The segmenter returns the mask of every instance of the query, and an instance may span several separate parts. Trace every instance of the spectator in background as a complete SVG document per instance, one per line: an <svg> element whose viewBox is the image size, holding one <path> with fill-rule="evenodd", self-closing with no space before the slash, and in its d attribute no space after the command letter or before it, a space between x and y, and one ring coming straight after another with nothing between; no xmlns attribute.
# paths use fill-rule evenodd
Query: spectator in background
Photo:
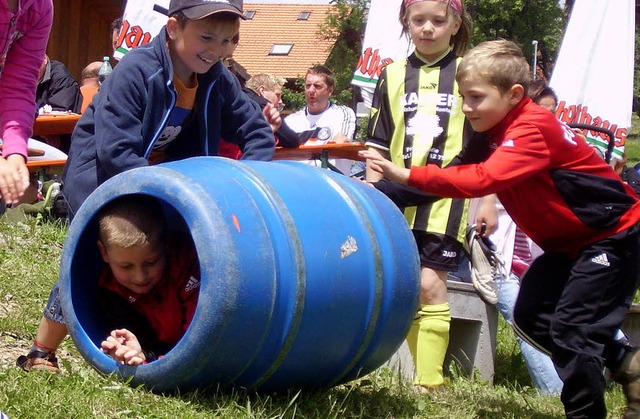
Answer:
<svg viewBox="0 0 640 419"><path fill-rule="evenodd" d="M266 119L269 123L274 133L277 146L292 148L300 146L300 136L281 121L279 112L284 108L284 104L281 99L281 90L285 80L270 74L262 73L250 78L242 89L246 95L260 106ZM235 159L239 159L242 155L238 146L227 142L222 139L220 145L219 155L225 157Z"/></svg>
<svg viewBox="0 0 640 419"><path fill-rule="evenodd" d="M285 83L285 79L265 73L261 73L250 78L247 82L243 90L249 97L260 105L264 109L267 104L271 103L278 111L282 111L285 105L282 101L282 87ZM288 126L285 124L281 124L280 128L275 131L276 139L276 145L288 148L294 148L300 146L300 136Z"/></svg>
<svg viewBox="0 0 640 419"><path fill-rule="evenodd" d="M555 92L548 84L546 80L542 79L536 79L530 83L527 94L534 102L547 109L555 114L558 103L558 98Z"/></svg>
<svg viewBox="0 0 640 419"><path fill-rule="evenodd" d="M79 113L81 108L82 98L79 85L64 64L56 60L52 60L45 54L39 72L39 81L36 92L37 112L41 114L54 111L59 112L68 112ZM69 149L70 139L70 135L47 135L42 137L38 137L38 139L67 153Z"/></svg>
<svg viewBox="0 0 640 419"><path fill-rule="evenodd" d="M341 143L352 141L355 134L356 117L354 111L349 107L335 104L330 100L335 88L335 80L332 71L326 67L319 64L308 69L305 78L305 84L304 89L307 106L300 110L286 117L284 121L286 125L299 134L301 143L308 144ZM350 175L352 160L339 159L330 163L334 165L343 174Z"/></svg>
<svg viewBox="0 0 640 419"><path fill-rule="evenodd" d="M223 63L228 70L237 78L241 86L244 87L246 83L251 77L251 76L244 67L233 58L233 54L235 51L239 43L239 34L236 34L232 39L225 58L224 57Z"/></svg>
<svg viewBox="0 0 640 419"><path fill-rule="evenodd" d="M100 85L98 79L98 74L102 64L102 61L94 61L84 68L81 74L81 80L80 91L82 98L80 113L84 113L91 102L93 97L99 91Z"/></svg>
<svg viewBox="0 0 640 419"><path fill-rule="evenodd" d="M45 54L39 70L39 81L37 87L36 96L37 110L71 112L78 113L80 109L81 101L79 84L73 77L64 64L56 60L52 60ZM48 109L47 105L52 108Z"/></svg>
<svg viewBox="0 0 640 419"><path fill-rule="evenodd" d="M2 155L0 159L0 213L4 211L5 204L17 204L29 184L29 173L26 166L27 152L27 142L33 131L34 111L36 107L35 97L39 68L45 53L53 18L53 5L51 0L6 0L0 8L0 137L2 141Z"/></svg>
<svg viewBox="0 0 640 419"><path fill-rule="evenodd" d="M120 17L112 21L110 25L110 29L112 44L113 51L115 52L117 48L118 42L119 37L122 24L122 18Z"/></svg>

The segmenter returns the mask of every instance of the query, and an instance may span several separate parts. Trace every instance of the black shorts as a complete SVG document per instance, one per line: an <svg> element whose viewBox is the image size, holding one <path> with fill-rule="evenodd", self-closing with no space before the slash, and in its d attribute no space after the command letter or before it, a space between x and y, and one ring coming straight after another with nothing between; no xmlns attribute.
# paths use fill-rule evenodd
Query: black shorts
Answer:
<svg viewBox="0 0 640 419"><path fill-rule="evenodd" d="M463 246L455 239L448 236L416 230L412 230L417 246L420 258L421 267L426 267L431 269L451 272L458 270L460 256L463 251Z"/></svg>

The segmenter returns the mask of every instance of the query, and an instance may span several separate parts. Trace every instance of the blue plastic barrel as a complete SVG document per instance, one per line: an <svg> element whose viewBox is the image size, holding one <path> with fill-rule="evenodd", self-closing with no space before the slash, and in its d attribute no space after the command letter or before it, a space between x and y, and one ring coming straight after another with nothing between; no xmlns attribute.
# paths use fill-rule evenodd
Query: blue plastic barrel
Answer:
<svg viewBox="0 0 640 419"><path fill-rule="evenodd" d="M69 332L83 357L103 374L114 373L155 390L188 389L212 385L272 391L285 389L329 387L363 376L384 364L401 344L412 323L419 302L419 260L414 239L401 212L382 193L358 181L297 162L241 162L215 157L202 157L126 171L101 185L84 203L71 224L64 246L60 272L63 307ZM96 331L93 297L102 263L96 245L96 215L104 203L128 194L146 194L160 199L170 219L180 220L191 233L199 257L202 278L198 304L191 326L175 347L161 359L138 367L120 365L98 349L103 338Z"/></svg>

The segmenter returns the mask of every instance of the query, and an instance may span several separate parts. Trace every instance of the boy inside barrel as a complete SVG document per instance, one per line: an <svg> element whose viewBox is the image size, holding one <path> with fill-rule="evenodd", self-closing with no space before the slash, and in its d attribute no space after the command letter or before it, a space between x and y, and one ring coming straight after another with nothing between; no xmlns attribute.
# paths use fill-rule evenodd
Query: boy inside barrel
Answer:
<svg viewBox="0 0 640 419"><path fill-rule="evenodd" d="M98 236L97 247L105 264L98 280L96 304L96 319L98 330L103 331L104 339L101 344L101 350L122 364L137 365L153 361L165 354L180 340L192 320L198 300L200 281L199 260L191 237L187 234L170 230L164 215L161 203L156 198L145 195L125 195L107 203L98 213ZM24 368L58 371L57 359L21 356L17 363Z"/></svg>

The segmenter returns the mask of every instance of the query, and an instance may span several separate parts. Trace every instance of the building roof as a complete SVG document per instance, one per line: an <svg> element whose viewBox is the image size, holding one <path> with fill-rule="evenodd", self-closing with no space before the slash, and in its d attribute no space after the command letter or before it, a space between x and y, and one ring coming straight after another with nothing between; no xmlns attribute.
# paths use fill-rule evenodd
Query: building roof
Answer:
<svg viewBox="0 0 640 419"><path fill-rule="evenodd" d="M308 68L315 64L325 62L335 41L322 39L318 34L320 26L325 23L326 15L336 6L329 4L280 4L244 3L245 16L253 14L253 18L241 21L240 36L240 42L232 57L252 75L264 72L289 79L304 76ZM280 44L285 51L291 46L290 51L286 54L278 55L270 54L274 44ZM302 12L308 12L308 19L300 19Z"/></svg>

